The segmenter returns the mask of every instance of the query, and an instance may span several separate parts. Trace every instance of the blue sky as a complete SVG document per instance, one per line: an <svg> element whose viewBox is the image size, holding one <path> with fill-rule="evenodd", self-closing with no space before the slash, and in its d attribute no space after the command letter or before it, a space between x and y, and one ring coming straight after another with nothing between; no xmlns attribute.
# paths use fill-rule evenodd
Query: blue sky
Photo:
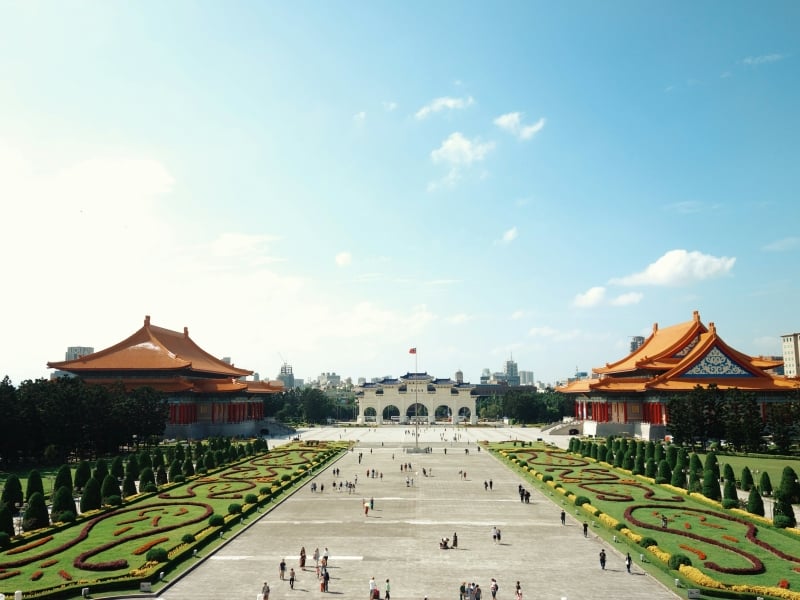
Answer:
<svg viewBox="0 0 800 600"><path fill-rule="evenodd" d="M510 356L541 381L552 382L626 356L630 337L690 319L695 309L734 347L748 354L780 354L780 335L797 331L800 146L800 6L795 2L187 2L0 2L0 185L5 322L0 370L15 382L49 375L45 362L61 360L68 345L110 346L139 328L147 314L155 325L189 332L205 350L274 379L284 358L306 380L331 370L347 378L396 375L415 369L409 347L418 347L418 369L445 378L460 369L475 383L484 367L497 372Z"/></svg>

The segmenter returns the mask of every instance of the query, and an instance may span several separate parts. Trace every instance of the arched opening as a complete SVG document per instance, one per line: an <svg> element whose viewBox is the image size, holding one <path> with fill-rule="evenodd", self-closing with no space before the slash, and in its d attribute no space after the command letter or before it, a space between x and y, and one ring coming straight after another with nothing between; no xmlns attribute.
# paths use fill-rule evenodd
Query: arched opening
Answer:
<svg viewBox="0 0 800 600"><path fill-rule="evenodd" d="M394 423L398 423L400 420L400 411L398 407L394 405L387 405L383 411L382 416L384 423L389 422Z"/></svg>
<svg viewBox="0 0 800 600"><path fill-rule="evenodd" d="M461 407L458 411L458 422L470 422L471 416L471 410L467 407Z"/></svg>
<svg viewBox="0 0 800 600"><path fill-rule="evenodd" d="M422 403L413 403L407 408L406 415L408 422L413 423L417 422L422 423L427 423L428 410Z"/></svg>
<svg viewBox="0 0 800 600"><path fill-rule="evenodd" d="M365 422L377 422L377 410L373 407L369 407L364 410L364 418Z"/></svg>
<svg viewBox="0 0 800 600"><path fill-rule="evenodd" d="M438 422L449 423L452 419L452 412L451 407L447 405L441 404L436 407L434 414L435 421Z"/></svg>

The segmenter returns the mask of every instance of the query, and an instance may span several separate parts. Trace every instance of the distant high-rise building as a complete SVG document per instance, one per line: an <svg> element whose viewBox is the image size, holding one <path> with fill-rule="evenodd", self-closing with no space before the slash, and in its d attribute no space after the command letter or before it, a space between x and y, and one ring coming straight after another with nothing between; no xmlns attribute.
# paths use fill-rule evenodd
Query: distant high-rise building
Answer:
<svg viewBox="0 0 800 600"><path fill-rule="evenodd" d="M455 372L455 381L458 383L464 383L464 378L463 373L460 369Z"/></svg>
<svg viewBox="0 0 800 600"><path fill-rule="evenodd" d="M480 383L483 384L488 384L491 379L491 370L488 368L484 368L482 371L480 378Z"/></svg>
<svg viewBox="0 0 800 600"><path fill-rule="evenodd" d="M535 385L534 372L533 371L519 370L520 385Z"/></svg>
<svg viewBox="0 0 800 600"><path fill-rule="evenodd" d="M518 372L518 367L517 363L513 359L513 355L510 359L505 362L504 371L504 378L508 385L515 386L520 386L520 378Z"/></svg>
<svg viewBox="0 0 800 600"><path fill-rule="evenodd" d="M286 389L293 389L296 385L295 376L294 378L292 365L285 362L280 366L280 371L277 377L278 380L282 381Z"/></svg>
<svg viewBox="0 0 800 600"><path fill-rule="evenodd" d="M69 361L78 359L88 355L94 353L94 347L70 346L67 350L65 354L65 360Z"/></svg>
<svg viewBox="0 0 800 600"><path fill-rule="evenodd" d="M798 362L800 359L800 333L794 333L781 336L782 342L782 358L784 362L783 368L785 376L793 378L798 376L800 369Z"/></svg>
<svg viewBox="0 0 800 600"><path fill-rule="evenodd" d="M630 352L632 353L634 352L643 345L645 341L645 337L641 336L632 336L630 344Z"/></svg>

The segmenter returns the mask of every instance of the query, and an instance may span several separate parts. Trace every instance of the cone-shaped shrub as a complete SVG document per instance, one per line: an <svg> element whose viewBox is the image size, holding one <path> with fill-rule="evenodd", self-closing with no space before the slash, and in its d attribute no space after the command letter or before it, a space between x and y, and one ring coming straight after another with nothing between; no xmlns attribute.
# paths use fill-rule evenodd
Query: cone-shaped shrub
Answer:
<svg viewBox="0 0 800 600"><path fill-rule="evenodd" d="M60 521L59 515L64 512L67 511L74 513L76 512L75 502L70 489L65 486L62 486L57 488L53 496L52 503L52 512L54 521Z"/></svg>
<svg viewBox="0 0 800 600"><path fill-rule="evenodd" d="M721 500L721 497L719 481L712 469L704 470L703 476L702 493L706 498L718 501Z"/></svg>
<svg viewBox="0 0 800 600"><path fill-rule="evenodd" d="M73 484L71 470L69 465L62 465L58 471L54 481L54 490L57 490L62 487L66 487L69 491L70 496L72 494Z"/></svg>
<svg viewBox="0 0 800 600"><path fill-rule="evenodd" d="M753 480L752 473L748 466L744 466L741 473L741 481L740 485L742 490L749 492L753 486Z"/></svg>
<svg viewBox="0 0 800 600"><path fill-rule="evenodd" d="M44 495L44 489L41 474L37 469L32 469L28 475L26 489L26 498L29 503L32 494L38 493Z"/></svg>
<svg viewBox="0 0 800 600"><path fill-rule="evenodd" d="M763 501L760 494L755 486L751 486L749 493L747 504L747 511L752 514L758 515L763 517L765 513Z"/></svg>
<svg viewBox="0 0 800 600"><path fill-rule="evenodd" d="M39 492L35 492L28 500L28 507L23 517L23 529L26 531L31 531L42 528L49 527L50 523L46 502L43 494Z"/></svg>
<svg viewBox="0 0 800 600"><path fill-rule="evenodd" d="M759 486L759 491L762 496L771 496L773 491L771 481L769 475L766 471L763 471L760 477Z"/></svg>
<svg viewBox="0 0 800 600"><path fill-rule="evenodd" d="M81 513L98 509L102 506L101 491L100 484L94 477L90 477L84 487L80 503L80 509Z"/></svg>
<svg viewBox="0 0 800 600"><path fill-rule="evenodd" d="M89 463L86 461L81 461L77 466L74 479L74 488L79 491L83 490L91 476L91 469Z"/></svg>

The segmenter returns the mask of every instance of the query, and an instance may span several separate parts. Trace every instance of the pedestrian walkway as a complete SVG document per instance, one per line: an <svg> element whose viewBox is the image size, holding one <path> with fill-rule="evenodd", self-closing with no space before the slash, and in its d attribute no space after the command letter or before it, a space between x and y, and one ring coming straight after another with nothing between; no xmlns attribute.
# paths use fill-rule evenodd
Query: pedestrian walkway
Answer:
<svg viewBox="0 0 800 600"><path fill-rule="evenodd" d="M368 599L370 578L374 576L382 595L387 577L391 582L391 600L457 600L460 583L478 582L488 600L491 577L499 582L498 600L512 600L516 581L520 582L526 598L567 600L628 599L672 600L678 596L633 564L633 575L626 572L623 554L592 534L584 538L581 524L568 513L565 526L561 526L560 509L487 453L478 451L469 434L458 443L441 442L441 428L427 428L419 443L432 453L404 453L409 440L403 429L379 428L373 431L351 429L347 434L357 436L360 445L315 477L319 491L312 493L309 484L245 529L213 555L199 557L197 567L162 591L159 597L168 600L255 600L265 580L271 587L270 600L324 598L329 596ZM329 553L330 592L321 592L312 557L315 547L322 553L327 546ZM342 429L328 428L302 433L305 439L340 439ZM296 573L294 589L279 579L279 564L282 558ZM356 480L355 493L333 491L339 482ZM442 538L452 539L457 533L458 545L456 549L439 549ZM520 502L519 484L531 489L530 503ZM604 547L608 556L605 570L601 570L597 556ZM305 570L298 567L301 546L308 555ZM492 528L500 529L501 541L492 543ZM372 468L384 477L367 477ZM364 504L373 501L374 508L365 513ZM332 468L340 468L340 478L333 478ZM492 479L492 490L484 489L487 480ZM410 470L400 470L403 463L410 463Z"/></svg>

